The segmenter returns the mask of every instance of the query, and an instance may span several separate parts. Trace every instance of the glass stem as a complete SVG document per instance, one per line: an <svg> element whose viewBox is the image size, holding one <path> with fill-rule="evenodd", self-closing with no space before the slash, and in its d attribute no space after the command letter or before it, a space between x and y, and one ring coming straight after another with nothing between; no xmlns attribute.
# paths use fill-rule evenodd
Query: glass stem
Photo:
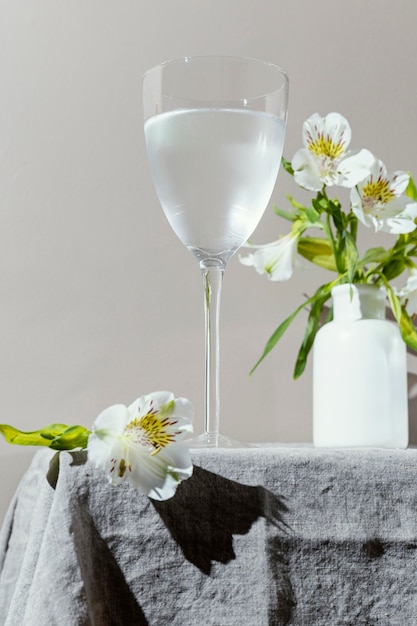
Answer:
<svg viewBox="0 0 417 626"><path fill-rule="evenodd" d="M205 384L204 407L204 431L208 444L216 446L218 442L219 432L220 408L219 377L219 320L222 283L225 266L222 262L216 259L209 259L201 262L200 266L202 271L204 288L205 328Z"/></svg>

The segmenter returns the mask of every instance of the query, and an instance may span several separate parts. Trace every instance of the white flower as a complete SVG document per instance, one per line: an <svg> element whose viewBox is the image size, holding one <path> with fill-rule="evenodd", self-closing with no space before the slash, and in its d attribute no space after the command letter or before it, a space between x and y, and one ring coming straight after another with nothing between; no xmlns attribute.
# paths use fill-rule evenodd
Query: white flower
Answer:
<svg viewBox="0 0 417 626"><path fill-rule="evenodd" d="M351 139L351 130L348 121L338 113L330 113L324 118L316 113L303 123L303 142L305 147L297 151L292 160L291 164L294 171L294 179L301 186L309 190L318 191L322 189L323 185L329 186L336 185L352 188L367 175L374 159L373 155L367 150L353 151L346 151Z"/></svg>
<svg viewBox="0 0 417 626"><path fill-rule="evenodd" d="M416 226L414 221L417 215L417 204L410 198L405 193L409 180L409 175L403 171L397 171L388 176L385 165L376 158L368 176L351 191L351 200L352 210L361 222L367 226L372 226L376 231L383 231L395 234L408 233L413 231Z"/></svg>
<svg viewBox="0 0 417 626"><path fill-rule="evenodd" d="M407 312L409 316L413 316L417 314L417 270L412 270L405 286L401 290L398 294L401 304L405 307Z"/></svg>
<svg viewBox="0 0 417 626"><path fill-rule="evenodd" d="M180 481L190 477L192 473L192 464L188 447L179 441L188 433L192 431L193 408L190 402L183 398L175 399L173 393L162 391L140 397L128 407L119 404L108 407L96 418L87 446L88 458L98 467L106 471L109 482L116 484L126 480L150 497L157 500L165 500L173 496Z"/></svg>
<svg viewBox="0 0 417 626"><path fill-rule="evenodd" d="M297 249L299 234L292 232L272 243L256 246L247 245L248 247L257 248L255 252L245 257L240 257L240 262L245 265L254 267L259 274L267 274L270 281L286 281L292 276L297 255Z"/></svg>

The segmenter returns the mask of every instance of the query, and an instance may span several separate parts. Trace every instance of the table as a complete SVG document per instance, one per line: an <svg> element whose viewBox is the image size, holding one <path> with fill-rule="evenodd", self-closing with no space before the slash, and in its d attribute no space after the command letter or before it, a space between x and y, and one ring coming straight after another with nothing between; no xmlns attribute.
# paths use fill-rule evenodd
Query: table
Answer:
<svg viewBox="0 0 417 626"><path fill-rule="evenodd" d="M275 446L262 448L193 450L194 476L180 485L175 498L157 504L125 484L113 488L101 473L87 462L85 452L55 454L47 449L36 454L12 501L0 535L0 623L9 626L166 626L278 626L282 625L331 626L415 626L417 622L417 450L321 450L310 447Z"/></svg>

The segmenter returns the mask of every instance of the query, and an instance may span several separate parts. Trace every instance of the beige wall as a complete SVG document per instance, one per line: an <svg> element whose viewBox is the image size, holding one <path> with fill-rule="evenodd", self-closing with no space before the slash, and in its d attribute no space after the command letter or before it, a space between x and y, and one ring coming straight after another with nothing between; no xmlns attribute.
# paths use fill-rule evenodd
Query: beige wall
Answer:
<svg viewBox="0 0 417 626"><path fill-rule="evenodd" d="M314 111L324 114L335 109L348 117L353 128L353 147L367 147L384 159L389 169L410 169L417 174L416 125L417 4L412 0L147 0L1 0L0 7L0 420L28 430L55 421L90 425L100 410L115 402L129 403L139 394L165 388L191 399L197 409L196 431L201 429L203 378L203 312L200 274L193 258L171 232L156 199L146 162L141 119L141 76L147 68L166 59L185 55L224 54L255 56L285 66L291 81L289 122L285 153L288 159L301 144L301 124ZM292 381L292 367L306 317L302 315L276 350L250 380L247 374L275 326L300 303L301 294L317 287L322 276L316 272L302 272L285 285L268 283L233 259L226 274L222 312L222 431L241 440L298 442L311 440L311 370L299 382ZM1 516L33 451L17 450L0 441L0 512ZM273 239L287 227L269 209L255 236L259 242ZM273 201L285 206L285 193L293 189L286 174L281 172Z"/></svg>

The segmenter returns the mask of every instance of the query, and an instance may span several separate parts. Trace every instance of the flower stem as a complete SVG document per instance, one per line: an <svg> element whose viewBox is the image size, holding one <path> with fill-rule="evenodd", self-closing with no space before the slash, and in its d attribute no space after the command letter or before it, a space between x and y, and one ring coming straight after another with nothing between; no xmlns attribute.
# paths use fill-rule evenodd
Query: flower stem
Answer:
<svg viewBox="0 0 417 626"><path fill-rule="evenodd" d="M331 247L335 262L338 274L342 274L344 272L344 268L340 268L339 255L337 252L336 244L331 226L331 221L330 223L331 218L330 214L326 212L326 219L323 223L323 227L328 237L329 242Z"/></svg>

